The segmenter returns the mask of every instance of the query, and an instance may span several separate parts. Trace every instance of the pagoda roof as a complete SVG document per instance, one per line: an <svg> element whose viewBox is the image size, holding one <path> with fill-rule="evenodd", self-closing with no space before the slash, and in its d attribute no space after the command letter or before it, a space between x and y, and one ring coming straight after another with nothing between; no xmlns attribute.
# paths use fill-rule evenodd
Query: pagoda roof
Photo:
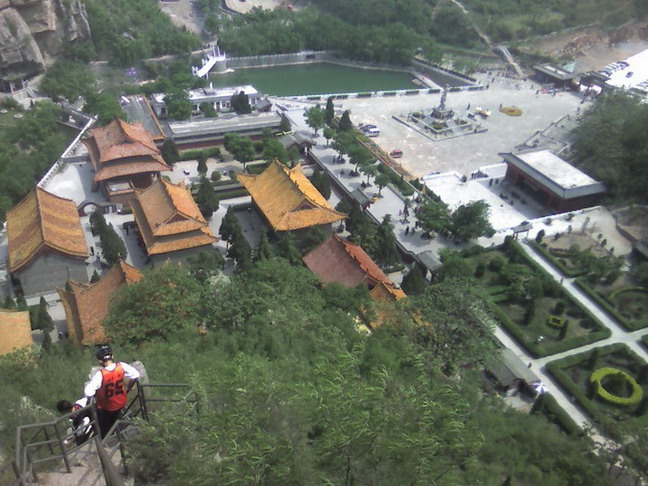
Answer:
<svg viewBox="0 0 648 486"><path fill-rule="evenodd" d="M238 179L249 192L254 201L275 231L291 231L336 222L344 219L346 215L333 209L307 178L303 175L300 163L290 169L275 159L264 172L258 175L244 174L239 174Z"/></svg>
<svg viewBox="0 0 648 486"><path fill-rule="evenodd" d="M202 215L191 194L182 181L179 185L161 179L156 181L146 189L136 191L136 198L131 204L137 225L149 255L158 254L212 244L217 240L210 229L206 220Z"/></svg>
<svg viewBox="0 0 648 486"><path fill-rule="evenodd" d="M23 311L0 309L0 356L19 349L33 345L31 330L29 311Z"/></svg>
<svg viewBox="0 0 648 486"><path fill-rule="evenodd" d="M307 267L325 283L337 282L347 287L354 287L361 284L367 285L370 289L370 295L375 299L381 299L387 297L399 300L407 295L402 290L398 289L364 250L358 245L350 242L336 235L332 235L319 246L303 257L304 261Z"/></svg>
<svg viewBox="0 0 648 486"><path fill-rule="evenodd" d="M70 280L69 284L72 290L57 289L62 301L65 310L68 323L68 329L71 336L78 343L84 345L92 345L108 342L103 322L108 313L110 302L113 295L122 286L138 282L142 277L141 271L122 261L118 261L98 282L88 284L80 283Z"/></svg>
<svg viewBox="0 0 648 486"><path fill-rule="evenodd" d="M131 124L117 118L105 126L96 128L90 130L91 139L95 142L98 153L98 162L102 163L117 159L148 155L159 155L159 151L154 142L151 133L145 129L141 123Z"/></svg>
<svg viewBox="0 0 648 486"><path fill-rule="evenodd" d="M89 255L84 233L81 224L76 205L72 200L62 198L46 191L40 187L36 187L21 201L7 212L7 225L9 253L9 267L11 272L17 271L28 265L45 247L69 256L84 259Z"/></svg>

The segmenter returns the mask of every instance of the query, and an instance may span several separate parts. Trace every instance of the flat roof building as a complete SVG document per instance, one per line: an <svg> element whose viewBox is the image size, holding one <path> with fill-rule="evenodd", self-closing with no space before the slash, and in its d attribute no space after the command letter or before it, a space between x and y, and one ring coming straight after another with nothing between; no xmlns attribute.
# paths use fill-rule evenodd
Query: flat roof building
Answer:
<svg viewBox="0 0 648 486"><path fill-rule="evenodd" d="M522 187L546 207L551 208L560 212L580 209L594 205L600 196L606 189L603 183L597 181L548 150L537 150L517 153L500 153L507 164L506 179L515 185Z"/></svg>
<svg viewBox="0 0 648 486"><path fill-rule="evenodd" d="M211 104L217 112L227 111L231 111L231 98L235 95L244 92L248 97L251 108L255 108L257 103L262 99L262 94L258 92L254 86L248 85L236 86L217 88L211 86L187 91L192 107L192 112L196 115L200 113L200 105L205 102ZM165 101L166 93L156 93L151 96L151 106L158 117L167 117L167 110Z"/></svg>

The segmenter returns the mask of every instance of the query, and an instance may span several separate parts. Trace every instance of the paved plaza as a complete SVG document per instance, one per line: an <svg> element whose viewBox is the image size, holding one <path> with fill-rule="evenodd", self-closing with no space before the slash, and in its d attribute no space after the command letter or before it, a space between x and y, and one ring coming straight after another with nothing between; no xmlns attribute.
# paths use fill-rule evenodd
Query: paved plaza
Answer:
<svg viewBox="0 0 648 486"><path fill-rule="evenodd" d="M479 81L490 87L486 90L476 91L449 92L446 104L461 116L478 106L490 111L492 116L480 122L487 132L438 141L433 141L391 117L397 115L429 108L439 105L441 94L404 95L392 97L362 98L335 101L338 109L351 110L351 118L354 123L374 124L381 129L380 136L372 139L387 153L397 148L403 150L404 156L397 161L413 176L422 177L434 172L454 171L462 175L469 175L480 167L503 162L497 153L511 151L516 145L520 145L537 132L545 129L552 123L569 114L575 115L587 106L576 93L559 92L554 95L538 93L539 85L530 81L518 81L502 77L488 77L483 74ZM514 105L522 109L522 117L511 117L499 112L499 105L508 106Z"/></svg>

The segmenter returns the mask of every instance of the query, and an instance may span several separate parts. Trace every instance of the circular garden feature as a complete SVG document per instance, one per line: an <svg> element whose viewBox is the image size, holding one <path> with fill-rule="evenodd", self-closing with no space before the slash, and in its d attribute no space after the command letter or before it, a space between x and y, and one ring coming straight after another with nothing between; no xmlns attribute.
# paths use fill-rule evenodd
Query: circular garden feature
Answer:
<svg viewBox="0 0 648 486"><path fill-rule="evenodd" d="M597 394L600 398L609 403L620 406L633 406L638 404L643 398L643 389L631 375L624 371L614 368L606 367L595 370L590 377L590 384L598 383L597 390Z"/></svg>

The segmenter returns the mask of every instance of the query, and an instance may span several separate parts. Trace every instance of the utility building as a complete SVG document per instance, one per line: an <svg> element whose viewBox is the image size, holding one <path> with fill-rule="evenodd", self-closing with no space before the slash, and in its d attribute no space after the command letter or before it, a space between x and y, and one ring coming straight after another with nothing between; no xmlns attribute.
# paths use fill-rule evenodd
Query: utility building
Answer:
<svg viewBox="0 0 648 486"><path fill-rule="evenodd" d="M506 179L532 196L547 208L560 212L571 211L593 206L597 204L601 195L605 192L604 184L593 179L589 176L548 150L536 150L527 152L513 153L500 153L507 164Z"/></svg>

